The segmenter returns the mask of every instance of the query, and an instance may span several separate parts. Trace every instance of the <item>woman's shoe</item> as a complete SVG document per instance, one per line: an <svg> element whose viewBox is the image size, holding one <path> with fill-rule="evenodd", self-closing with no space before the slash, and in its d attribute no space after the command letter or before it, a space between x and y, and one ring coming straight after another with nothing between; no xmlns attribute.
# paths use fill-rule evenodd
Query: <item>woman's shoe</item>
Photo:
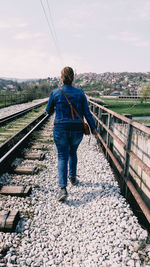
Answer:
<svg viewBox="0 0 150 267"><path fill-rule="evenodd" d="M58 197L58 201L62 201L66 200L66 199L68 195L65 185L64 187L60 187L60 191Z"/></svg>
<svg viewBox="0 0 150 267"><path fill-rule="evenodd" d="M76 185L78 182L77 178L75 177L69 177L69 179L72 185Z"/></svg>

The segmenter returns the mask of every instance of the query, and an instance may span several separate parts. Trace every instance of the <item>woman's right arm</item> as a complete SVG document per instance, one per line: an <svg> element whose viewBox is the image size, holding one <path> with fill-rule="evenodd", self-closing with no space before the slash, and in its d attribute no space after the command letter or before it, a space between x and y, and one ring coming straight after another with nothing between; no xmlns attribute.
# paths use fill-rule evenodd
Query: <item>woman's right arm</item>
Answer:
<svg viewBox="0 0 150 267"><path fill-rule="evenodd" d="M88 102L86 96L83 91L82 89L83 100L84 114L84 115L90 127L93 134L96 134L97 130L95 122L89 108Z"/></svg>

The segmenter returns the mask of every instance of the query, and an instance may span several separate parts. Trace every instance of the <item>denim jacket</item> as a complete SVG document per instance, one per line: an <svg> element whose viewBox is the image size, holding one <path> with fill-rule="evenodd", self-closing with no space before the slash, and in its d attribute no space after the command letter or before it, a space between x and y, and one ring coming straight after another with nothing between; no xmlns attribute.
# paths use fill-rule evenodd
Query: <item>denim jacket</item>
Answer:
<svg viewBox="0 0 150 267"><path fill-rule="evenodd" d="M60 89L60 88L53 90L50 95L48 103L46 108L46 112L50 115L56 110L55 121L54 119L54 124L65 123L81 123L81 121L78 116L74 113L74 120L72 119L70 106L69 105L65 97ZM82 89L80 89L76 88L71 85L63 85L62 88L73 106L77 111L82 119L85 117L91 129L91 131L96 128L95 122L89 109L87 99Z"/></svg>

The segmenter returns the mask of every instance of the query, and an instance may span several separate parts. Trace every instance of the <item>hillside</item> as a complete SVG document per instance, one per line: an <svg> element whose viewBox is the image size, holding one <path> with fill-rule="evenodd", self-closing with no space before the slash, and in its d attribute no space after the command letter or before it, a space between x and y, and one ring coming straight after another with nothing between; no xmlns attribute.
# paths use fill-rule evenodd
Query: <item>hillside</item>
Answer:
<svg viewBox="0 0 150 267"><path fill-rule="evenodd" d="M150 82L150 72L144 73L140 72L136 73L133 72L113 73L108 72L99 74L90 72L88 73L75 74L75 78L74 85L81 88L89 93L101 95L123 95L137 95L141 93L142 88L145 83ZM50 79L49 77L45 79L34 80L8 79L0 78L0 91L6 92L9 91L23 91L29 89L27 88L32 88L39 89L47 87L48 94L52 89L57 87L59 85L60 79L55 77Z"/></svg>

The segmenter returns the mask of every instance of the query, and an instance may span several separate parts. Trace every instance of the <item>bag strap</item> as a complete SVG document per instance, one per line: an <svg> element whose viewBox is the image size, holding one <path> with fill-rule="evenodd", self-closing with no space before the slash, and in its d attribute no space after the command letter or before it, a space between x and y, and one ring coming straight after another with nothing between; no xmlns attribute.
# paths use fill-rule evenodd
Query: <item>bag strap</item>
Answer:
<svg viewBox="0 0 150 267"><path fill-rule="evenodd" d="M74 120L73 107L71 103L68 98L64 92L62 88L60 88L60 89L64 95L70 107L71 111L72 119Z"/></svg>
<svg viewBox="0 0 150 267"><path fill-rule="evenodd" d="M83 124L84 126L85 124L85 123L82 118L81 118L79 114L76 110L72 105L65 93L61 87L60 89L64 95L69 105L71 110L72 118L74 121L74 117L73 110L79 118Z"/></svg>

